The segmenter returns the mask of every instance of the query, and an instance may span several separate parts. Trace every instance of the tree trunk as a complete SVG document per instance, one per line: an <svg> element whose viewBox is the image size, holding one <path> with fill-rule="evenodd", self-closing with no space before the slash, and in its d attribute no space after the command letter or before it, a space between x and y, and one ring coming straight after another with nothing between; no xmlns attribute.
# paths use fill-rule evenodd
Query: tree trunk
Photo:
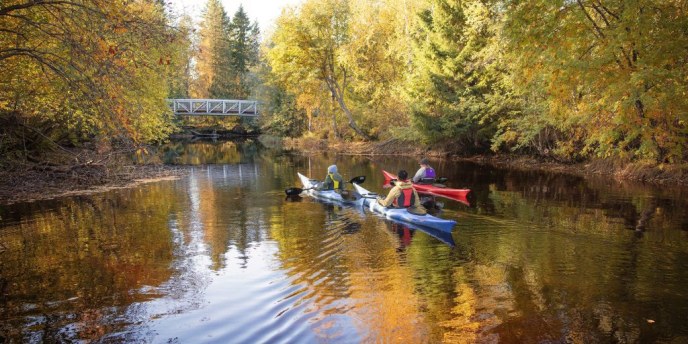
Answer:
<svg viewBox="0 0 688 344"><path fill-rule="evenodd" d="M356 125L355 121L351 112L346 105L344 100L343 95L337 83L331 78L327 78L327 84L331 91L333 96L337 101L340 107L346 115L348 119L348 125L359 135L365 139L363 140L369 141L372 139L366 134Z"/></svg>
<svg viewBox="0 0 688 344"><path fill-rule="evenodd" d="M333 98L330 107L330 109L332 113L333 127L334 134L337 139L340 139L341 137L338 131L337 122L337 118L334 104L334 100Z"/></svg>

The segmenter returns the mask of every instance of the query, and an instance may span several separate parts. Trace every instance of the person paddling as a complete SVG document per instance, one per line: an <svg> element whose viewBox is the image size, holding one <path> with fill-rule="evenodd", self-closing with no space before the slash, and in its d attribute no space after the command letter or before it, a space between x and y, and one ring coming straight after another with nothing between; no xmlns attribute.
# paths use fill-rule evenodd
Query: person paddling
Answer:
<svg viewBox="0 0 688 344"><path fill-rule="evenodd" d="M420 204L420 199L416 191L413 187L413 185L408 179L408 174L404 169L398 172L398 180L391 182L395 185L390 191L385 199L378 197L376 202L385 207L389 207L390 205L397 208L407 208L408 211L414 214L423 215L427 213L426 209Z"/></svg>
<svg viewBox="0 0 688 344"><path fill-rule="evenodd" d="M344 183L343 178L338 172L337 165L330 165L327 170L327 175L324 182L322 184L320 190L337 190L342 191L344 188Z"/></svg>
<svg viewBox="0 0 688 344"><path fill-rule="evenodd" d="M431 184L435 182L436 178L436 174L434 169L430 166L427 158L422 158L419 162L420 167L414 176L412 180L414 183Z"/></svg>

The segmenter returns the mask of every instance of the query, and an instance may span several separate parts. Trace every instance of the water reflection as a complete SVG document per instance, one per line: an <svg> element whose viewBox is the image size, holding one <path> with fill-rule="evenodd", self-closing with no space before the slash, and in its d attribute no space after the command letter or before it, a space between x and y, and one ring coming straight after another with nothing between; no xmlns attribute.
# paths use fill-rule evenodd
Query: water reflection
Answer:
<svg viewBox="0 0 688 344"><path fill-rule="evenodd" d="M364 174L372 191L383 192L381 168L393 170L414 168L415 159L299 155L260 148L255 141L175 143L160 149L163 159L193 166L188 178L89 196L14 205L0 209L0 341L19 342L313 342L512 343L535 342L687 342L688 326L682 319L688 312L688 245L686 192L680 188L662 188L544 173L498 170L468 163L434 161L438 173L449 178L449 187L470 187L477 196L472 207L447 199L439 216L457 220L456 230L449 236L384 220L365 210L302 198L284 198L284 188L299 185L296 172L322 178L328 165L336 162L346 179Z"/></svg>

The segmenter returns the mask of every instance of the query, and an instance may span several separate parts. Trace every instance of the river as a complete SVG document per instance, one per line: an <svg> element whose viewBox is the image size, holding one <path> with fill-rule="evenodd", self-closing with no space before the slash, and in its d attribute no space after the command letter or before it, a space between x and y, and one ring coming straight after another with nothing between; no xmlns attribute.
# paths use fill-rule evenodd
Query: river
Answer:
<svg viewBox="0 0 688 344"><path fill-rule="evenodd" d="M190 176L102 193L0 207L0 342L287 343L610 343L688 343L688 193L685 189L618 182L607 178L584 178L559 174L497 169L469 163L438 160L432 162L439 175L449 178L448 186L472 188L476 198L470 206L445 199L440 217L458 221L451 237L442 237L385 220L363 209L324 203L308 198L286 199L284 189L300 185L295 172L323 178L327 166L335 162L346 179L365 174L365 187L384 194L382 169L416 171L415 158L307 155L267 148L252 140L240 142L173 143L161 148L160 156L172 163L190 165Z"/></svg>

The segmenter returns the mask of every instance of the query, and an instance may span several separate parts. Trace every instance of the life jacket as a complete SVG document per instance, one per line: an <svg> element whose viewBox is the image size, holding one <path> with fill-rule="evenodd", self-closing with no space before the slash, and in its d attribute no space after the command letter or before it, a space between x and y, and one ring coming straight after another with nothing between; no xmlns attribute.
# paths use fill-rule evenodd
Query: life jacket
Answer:
<svg viewBox="0 0 688 344"><path fill-rule="evenodd" d="M435 170L431 167L430 168L429 166L424 168L423 175L420 179L416 181L417 183L424 184L431 184L435 183L436 179L436 174Z"/></svg>
<svg viewBox="0 0 688 344"><path fill-rule="evenodd" d="M436 174L434 169L433 168L428 166L425 170L425 174L424 178L430 178L434 179L436 178Z"/></svg>
<svg viewBox="0 0 688 344"><path fill-rule="evenodd" d="M400 207L407 208L415 205L417 200L416 199L413 187L406 188L402 188L399 196L394 200L393 205L396 207Z"/></svg>
<svg viewBox="0 0 688 344"><path fill-rule="evenodd" d="M340 181L337 179L335 177L333 173L329 173L328 175L332 181L333 183L333 189L339 189Z"/></svg>

